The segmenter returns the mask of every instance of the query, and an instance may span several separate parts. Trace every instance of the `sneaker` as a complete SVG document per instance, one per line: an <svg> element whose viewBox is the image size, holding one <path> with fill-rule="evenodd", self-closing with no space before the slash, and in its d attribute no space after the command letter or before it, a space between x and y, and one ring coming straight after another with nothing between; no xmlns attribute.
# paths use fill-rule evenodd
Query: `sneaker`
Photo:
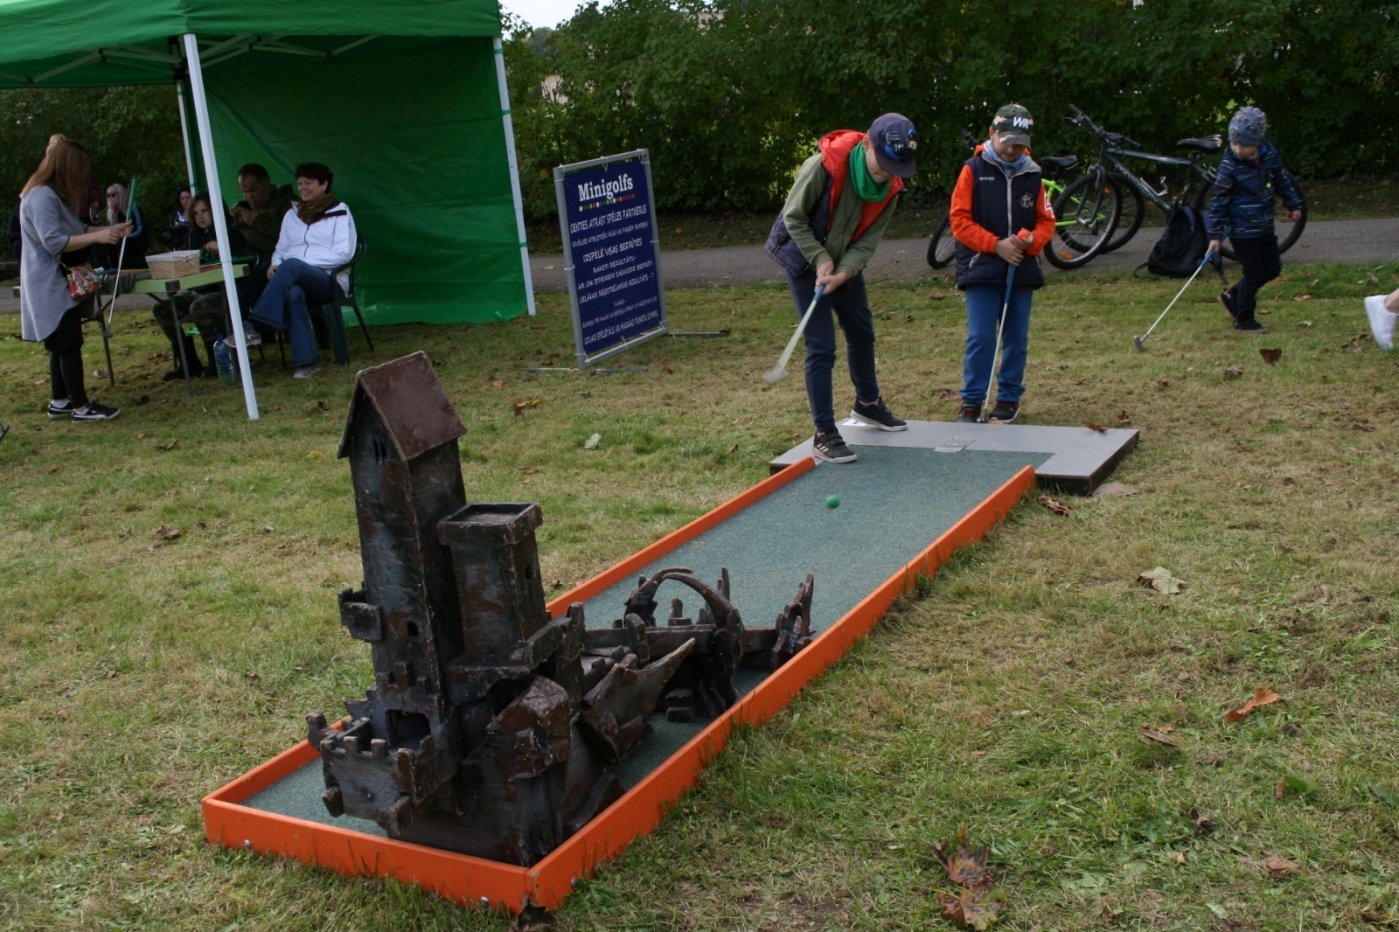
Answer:
<svg viewBox="0 0 1399 932"><path fill-rule="evenodd" d="M84 409L73 411L72 416L73 420L78 422L111 420L117 418L120 414L120 409L102 405L96 402L89 402Z"/></svg>
<svg viewBox="0 0 1399 932"><path fill-rule="evenodd" d="M245 319L243 322L245 342L248 347L258 346L262 344L262 338L259 332L253 324Z"/></svg>
<svg viewBox="0 0 1399 932"><path fill-rule="evenodd" d="M963 404L960 408L956 419L958 423L978 423L980 420L981 406L973 404Z"/></svg>
<svg viewBox="0 0 1399 932"><path fill-rule="evenodd" d="M1399 323L1399 316L1385 308L1385 295L1365 297L1365 306L1373 337L1377 346L1384 350L1390 350L1394 346L1396 331L1396 323Z"/></svg>
<svg viewBox="0 0 1399 932"><path fill-rule="evenodd" d="M814 435L813 444L813 454L819 459L833 463L842 464L855 461L858 457L846 444L838 432L833 431L828 433Z"/></svg>
<svg viewBox="0 0 1399 932"><path fill-rule="evenodd" d="M1229 291L1220 293L1218 300L1231 322L1237 322L1234 307L1233 299Z"/></svg>
<svg viewBox="0 0 1399 932"><path fill-rule="evenodd" d="M292 376L297 379L305 379L310 378L319 372L319 364L311 364L297 367Z"/></svg>
<svg viewBox="0 0 1399 932"><path fill-rule="evenodd" d="M1240 320L1235 323L1234 328L1237 332L1252 334L1263 334L1268 332L1268 328L1255 319L1250 318L1245 320Z"/></svg>
<svg viewBox="0 0 1399 932"><path fill-rule="evenodd" d="M66 400L61 404L51 401L48 405L46 411L48 417L53 420L58 420L72 417L74 409L71 401Z"/></svg>
<svg viewBox="0 0 1399 932"><path fill-rule="evenodd" d="M907 424L904 420L894 416L886 404L880 399L872 404L866 404L856 401L851 413L851 417L886 431L903 431L907 429Z"/></svg>
<svg viewBox="0 0 1399 932"><path fill-rule="evenodd" d="M1014 402L997 401L988 418L988 422L1007 424L1013 422L1018 415L1019 404Z"/></svg>

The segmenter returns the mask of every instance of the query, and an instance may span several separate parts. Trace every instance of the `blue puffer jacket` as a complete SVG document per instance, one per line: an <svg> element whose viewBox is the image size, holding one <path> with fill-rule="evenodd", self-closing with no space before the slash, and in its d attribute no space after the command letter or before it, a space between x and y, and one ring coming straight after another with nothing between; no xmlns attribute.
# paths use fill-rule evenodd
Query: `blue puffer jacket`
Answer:
<svg viewBox="0 0 1399 932"><path fill-rule="evenodd" d="M1264 237L1274 232L1275 197L1281 197L1289 210L1301 210L1303 199L1283 167L1277 150L1265 140L1259 148L1257 159L1241 160L1226 146L1213 190L1213 197L1208 215L1208 233L1211 239L1222 239L1227 228L1232 239L1252 239Z"/></svg>

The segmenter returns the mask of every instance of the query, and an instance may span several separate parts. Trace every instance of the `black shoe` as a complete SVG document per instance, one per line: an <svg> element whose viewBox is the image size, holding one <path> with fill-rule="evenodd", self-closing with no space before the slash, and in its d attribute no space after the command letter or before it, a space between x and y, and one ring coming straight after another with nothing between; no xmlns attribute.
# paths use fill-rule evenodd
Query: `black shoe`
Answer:
<svg viewBox="0 0 1399 932"><path fill-rule="evenodd" d="M1240 320L1235 323L1234 328L1237 332L1252 334L1263 334L1268 332L1268 328L1253 318Z"/></svg>
<svg viewBox="0 0 1399 932"><path fill-rule="evenodd" d="M120 409L106 406L90 401L84 409L74 411L72 415L74 421L80 422L109 420L117 418L120 414Z"/></svg>
<svg viewBox="0 0 1399 932"><path fill-rule="evenodd" d="M1218 300L1231 322L1237 323L1233 298L1229 291L1220 293Z"/></svg>
<svg viewBox="0 0 1399 932"><path fill-rule="evenodd" d="M902 431L907 429L906 421L894 416L886 404L880 399L872 404L866 404L856 401L851 413L851 417L886 431Z"/></svg>
<svg viewBox="0 0 1399 932"><path fill-rule="evenodd" d="M1017 418L1019 406L1018 403L1002 401L998 400L989 416L988 421L992 423L1000 423L1007 424L1012 422Z"/></svg>
<svg viewBox="0 0 1399 932"><path fill-rule="evenodd" d="M199 375L203 379L209 380L218 378L218 372L215 364L210 364L203 368Z"/></svg>
<svg viewBox="0 0 1399 932"><path fill-rule="evenodd" d="M166 382L175 381L183 379L184 375L183 371L179 367L162 374L161 379Z"/></svg>
<svg viewBox="0 0 1399 932"><path fill-rule="evenodd" d="M852 462L857 459L856 455L846 444L840 434L836 430L828 433L814 435L813 444L813 455L822 460L833 463L842 464Z"/></svg>
<svg viewBox="0 0 1399 932"><path fill-rule="evenodd" d="M46 408L46 412L49 419L56 420L65 419L69 418L73 415L74 407L70 401L66 401L61 405L51 401Z"/></svg>
<svg viewBox="0 0 1399 932"><path fill-rule="evenodd" d="M959 423L979 423L981 411L981 406L972 404L963 404L960 408L956 420Z"/></svg>

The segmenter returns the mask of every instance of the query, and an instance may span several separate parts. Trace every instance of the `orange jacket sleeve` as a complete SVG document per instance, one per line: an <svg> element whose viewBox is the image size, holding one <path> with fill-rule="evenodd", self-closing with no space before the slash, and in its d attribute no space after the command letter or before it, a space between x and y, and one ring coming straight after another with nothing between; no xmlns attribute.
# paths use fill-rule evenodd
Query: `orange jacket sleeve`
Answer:
<svg viewBox="0 0 1399 932"><path fill-rule="evenodd" d="M1041 184L1037 202L1035 227L1033 231L1033 242L1026 250L1026 255L1037 256L1049 245L1055 232L1056 220L1046 189Z"/></svg>
<svg viewBox="0 0 1399 932"><path fill-rule="evenodd" d="M954 188L950 208L951 227L954 237L960 242L977 252L994 253L998 238L995 234L973 221L972 206L974 183L971 167L964 165Z"/></svg>

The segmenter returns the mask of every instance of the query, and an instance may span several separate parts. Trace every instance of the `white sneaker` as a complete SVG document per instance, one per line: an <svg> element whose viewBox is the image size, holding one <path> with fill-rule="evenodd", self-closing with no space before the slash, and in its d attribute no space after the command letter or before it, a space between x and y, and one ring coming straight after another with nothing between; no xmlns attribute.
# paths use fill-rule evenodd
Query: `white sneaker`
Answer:
<svg viewBox="0 0 1399 932"><path fill-rule="evenodd" d="M306 379L311 377L318 373L319 369L318 364L312 364L299 367L293 372L293 377L297 379Z"/></svg>
<svg viewBox="0 0 1399 932"><path fill-rule="evenodd" d="M1385 308L1385 295L1365 297L1365 307L1375 342L1381 349L1388 350L1393 349L1396 332L1396 323L1399 323L1399 314L1392 313Z"/></svg>

